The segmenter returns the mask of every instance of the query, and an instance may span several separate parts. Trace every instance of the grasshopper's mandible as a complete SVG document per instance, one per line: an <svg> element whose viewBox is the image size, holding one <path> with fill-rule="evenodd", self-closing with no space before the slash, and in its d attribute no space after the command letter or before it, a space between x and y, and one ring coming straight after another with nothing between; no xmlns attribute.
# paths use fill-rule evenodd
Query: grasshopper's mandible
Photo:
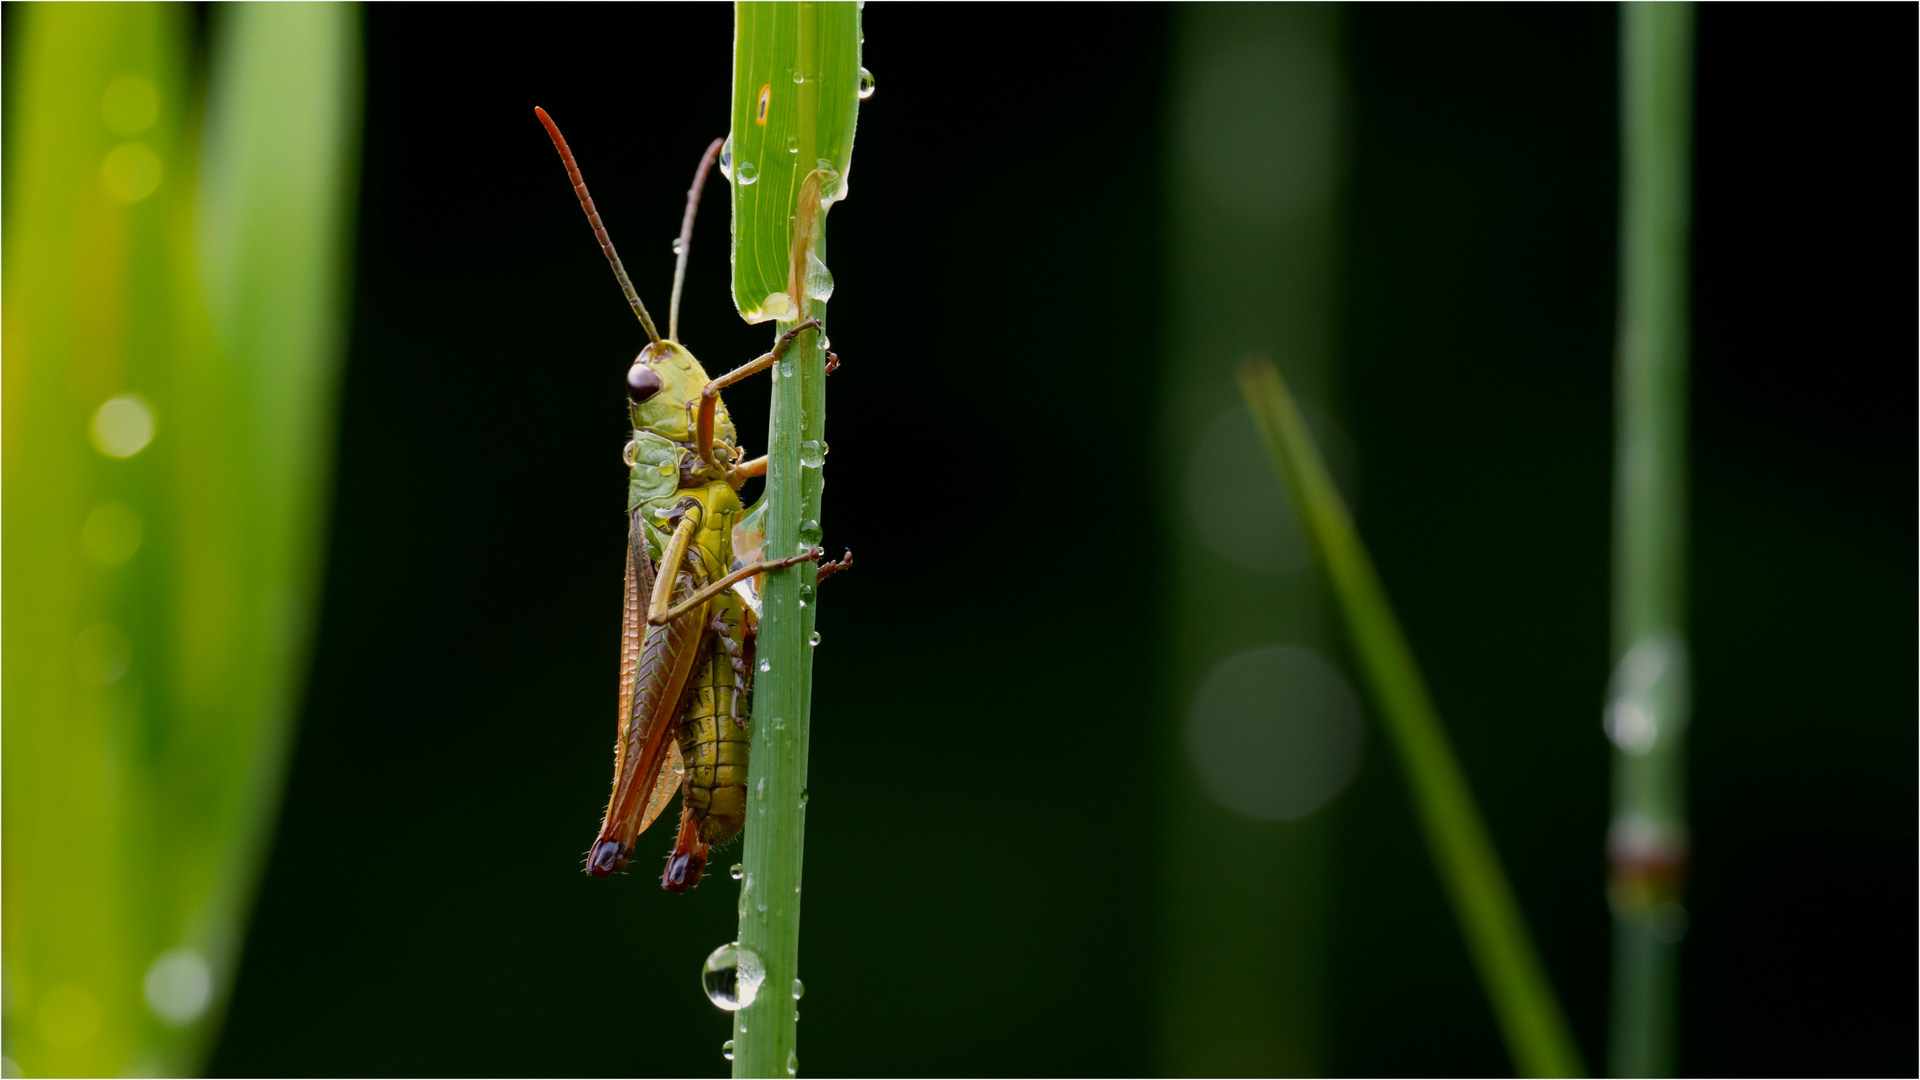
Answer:
<svg viewBox="0 0 1920 1080"><path fill-rule="evenodd" d="M632 436L622 455L630 470L619 715L612 794L587 860L586 871L600 878L627 868L637 837L664 811L676 790L683 793L681 824L661 882L678 893L699 882L711 847L735 839L744 825L750 742L742 699L751 689L753 644L760 606L756 575L820 558L819 549L783 559L759 560L766 501L744 513L737 491L750 479L765 474L766 458L744 460L719 390L774 365L797 336L820 325L809 318L785 333L770 352L711 381L694 356L678 342L678 308L699 196L722 140L714 139L699 163L683 217L667 336L661 337L621 264L559 128L543 109L536 108L618 282L649 338L626 373ZM849 562L822 564L821 578Z"/></svg>

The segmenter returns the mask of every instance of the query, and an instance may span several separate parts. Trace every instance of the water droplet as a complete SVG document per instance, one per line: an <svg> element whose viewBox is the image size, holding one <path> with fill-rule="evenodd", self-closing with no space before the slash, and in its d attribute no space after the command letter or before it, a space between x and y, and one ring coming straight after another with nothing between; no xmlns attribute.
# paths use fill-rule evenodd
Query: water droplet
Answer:
<svg viewBox="0 0 1920 1080"><path fill-rule="evenodd" d="M794 374L794 363L791 358L781 360L777 366L777 372L780 377L792 377Z"/></svg>
<svg viewBox="0 0 1920 1080"><path fill-rule="evenodd" d="M128 137L141 134L156 121L160 111L159 92L152 82L134 75L121 75L108 84L101 105L102 117L115 134Z"/></svg>
<svg viewBox="0 0 1920 1080"><path fill-rule="evenodd" d="M809 645L817 647L821 639L821 634L817 631L813 631L809 637Z"/></svg>
<svg viewBox="0 0 1920 1080"><path fill-rule="evenodd" d="M804 73L796 70L793 74L793 82L796 84L802 84L806 81Z"/></svg>
<svg viewBox="0 0 1920 1080"><path fill-rule="evenodd" d="M109 399L98 407L91 422L90 431L95 446L102 454L115 458L128 458L138 453L150 443L155 433L154 412L145 400L136 394L124 394Z"/></svg>
<svg viewBox="0 0 1920 1080"><path fill-rule="evenodd" d="M84 628L76 637L73 648L73 662L75 673L85 682L102 685L111 684L125 675L130 665L133 645L128 636L113 624L101 623Z"/></svg>
<svg viewBox="0 0 1920 1080"><path fill-rule="evenodd" d="M752 874L745 874L740 895L737 904L737 917L743 918L747 915L749 908L749 900L754 883Z"/></svg>
<svg viewBox="0 0 1920 1080"><path fill-rule="evenodd" d="M797 1076L799 1067L796 1051L790 1050L788 1055L786 1071L789 1076Z"/></svg>
<svg viewBox="0 0 1920 1080"><path fill-rule="evenodd" d="M730 868L730 875L733 880L742 880L744 876L744 868L743 864L737 863Z"/></svg>
<svg viewBox="0 0 1920 1080"><path fill-rule="evenodd" d="M759 671L762 673L770 672L772 666L770 659L762 659L759 664Z"/></svg>
<svg viewBox="0 0 1920 1080"><path fill-rule="evenodd" d="M163 173L163 161L159 154L144 142L131 142L122 144L107 154L102 163L100 177L102 185L109 193L125 203L137 203L152 194L159 186Z"/></svg>
<svg viewBox="0 0 1920 1080"><path fill-rule="evenodd" d="M757 954L750 949L730 942L714 950L706 960L702 970L702 985L709 999L717 1006L729 1012L736 1011L752 1004L766 976L765 968Z"/></svg>
<svg viewBox="0 0 1920 1080"><path fill-rule="evenodd" d="M160 954L150 966L145 976L143 988L149 1007L168 1026L181 1027L191 1023L203 1013L211 998L213 975L207 962L197 950L182 946Z"/></svg>
<svg viewBox="0 0 1920 1080"><path fill-rule="evenodd" d="M807 295L815 300L826 301L830 299L834 290L834 279L825 264L815 254L809 253L807 257L807 271L805 285Z"/></svg>
<svg viewBox="0 0 1920 1080"><path fill-rule="evenodd" d="M822 468L825 453L822 442L815 440L803 440L800 449L800 463L807 468Z"/></svg>
<svg viewBox="0 0 1920 1080"><path fill-rule="evenodd" d="M103 567L117 566L127 561L141 546L144 530L143 517L132 507L118 501L106 501L95 507L85 520L80 533L81 548L91 562Z"/></svg>
<svg viewBox="0 0 1920 1080"><path fill-rule="evenodd" d="M863 66L858 69L858 98L864 101L873 95L875 88L875 80L873 74Z"/></svg>
<svg viewBox="0 0 1920 1080"><path fill-rule="evenodd" d="M785 730L785 722L783 717L775 717L772 721L772 729L778 731Z"/></svg>
<svg viewBox="0 0 1920 1080"><path fill-rule="evenodd" d="M799 142L796 136L790 136L786 139L785 146L788 153L797 154L799 147Z"/></svg>
<svg viewBox="0 0 1920 1080"><path fill-rule="evenodd" d="M806 584L802 584L799 589L799 597L803 603L811 600L815 594L815 589L813 585Z"/></svg>
<svg viewBox="0 0 1920 1080"><path fill-rule="evenodd" d="M803 997L804 991L804 987L802 980L796 977L793 981L792 988L792 997L797 1001Z"/></svg>
<svg viewBox="0 0 1920 1080"><path fill-rule="evenodd" d="M681 238L677 237L672 241L671 248L673 253L677 256L683 252L683 244Z"/></svg>
<svg viewBox="0 0 1920 1080"><path fill-rule="evenodd" d="M844 197L843 178L832 160L825 158L816 158L816 167L819 177L821 202L823 207Z"/></svg>
<svg viewBox="0 0 1920 1080"><path fill-rule="evenodd" d="M799 801L799 805L804 808L807 804L810 798L809 789L803 786Z"/></svg>
<svg viewBox="0 0 1920 1080"><path fill-rule="evenodd" d="M722 147L718 161L718 165L722 174L731 181L733 177L732 161L733 157L733 137L731 132Z"/></svg>
<svg viewBox="0 0 1920 1080"><path fill-rule="evenodd" d="M734 177L739 186L750 186L758 180L757 167L752 161L740 160L734 170Z"/></svg>
<svg viewBox="0 0 1920 1080"><path fill-rule="evenodd" d="M722 1054L724 1059L730 1061L734 1060L735 1041L731 1039L724 1041L722 1048Z"/></svg>

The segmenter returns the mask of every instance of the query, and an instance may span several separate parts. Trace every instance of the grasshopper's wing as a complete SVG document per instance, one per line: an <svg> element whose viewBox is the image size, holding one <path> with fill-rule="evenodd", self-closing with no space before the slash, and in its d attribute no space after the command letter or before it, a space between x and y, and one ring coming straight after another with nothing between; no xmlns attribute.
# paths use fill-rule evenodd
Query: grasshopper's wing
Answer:
<svg viewBox="0 0 1920 1080"><path fill-rule="evenodd" d="M656 581L656 572L650 556L639 509L631 510L624 593L620 691L613 789L602 825L589 856L589 871L602 877L616 867L614 859L602 859L607 842L618 841L613 848L623 866L631 837L649 825L664 809L678 786L676 780L684 771L677 745L668 739L667 751L654 759L659 763L648 769L647 739L637 738L635 708L646 656L646 609ZM645 800L641 824L629 834L626 825L636 795ZM624 792L629 785L642 790ZM646 768L646 777L636 775Z"/></svg>
<svg viewBox="0 0 1920 1080"><path fill-rule="evenodd" d="M646 606L653 591L656 577L654 566L648 552L640 509L629 511L630 524L625 578L619 707L619 736L616 748L616 775L618 775L618 760L627 743L626 733L631 720L633 699L646 628L645 619Z"/></svg>
<svg viewBox="0 0 1920 1080"><path fill-rule="evenodd" d="M735 569L761 560L763 555L769 499L764 496L742 515L731 532L733 563L729 569ZM736 583L732 588L745 602L757 618L762 612L761 590L764 583L764 575L760 574Z"/></svg>
<svg viewBox="0 0 1920 1080"><path fill-rule="evenodd" d="M645 609L654 587L656 573L649 555L639 508L630 513L629 573L622 652L621 715L622 719L621 748L627 745L624 728L630 723L633 694L645 630ZM665 809L680 786L685 770L680 749L677 742L671 744L652 786L639 829L643 833Z"/></svg>
<svg viewBox="0 0 1920 1080"><path fill-rule="evenodd" d="M668 756L663 760L638 830L643 834L667 808L675 794L681 790L685 774L684 760L678 742L670 743Z"/></svg>

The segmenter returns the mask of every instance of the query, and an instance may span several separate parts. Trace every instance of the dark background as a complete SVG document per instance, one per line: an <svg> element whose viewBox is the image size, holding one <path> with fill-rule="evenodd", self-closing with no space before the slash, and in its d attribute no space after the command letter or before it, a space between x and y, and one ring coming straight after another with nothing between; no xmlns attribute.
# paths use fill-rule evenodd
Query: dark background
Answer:
<svg viewBox="0 0 1920 1080"><path fill-rule="evenodd" d="M731 9L707 7L369 7L367 123L355 300L325 607L288 799L214 1071L221 1074L721 1074L726 1023L695 990L699 960L732 935L734 890L724 880L675 898L644 873L598 882L577 872L608 784L624 496L622 374L640 340L530 109L544 104L566 132L639 290L662 318L682 197L698 153L726 128ZM802 1052L809 1074L1082 1074L1151 1073L1160 853L1156 819L1155 562L1137 546L1157 366L1157 192L1171 11L1154 8L873 6L863 18L878 91L863 107L849 198L832 215L832 341L846 363L830 384L828 545L854 548L860 565L823 588L810 787ZM1914 404L1914 8L1703 7L1698 66L1692 634L1696 660L1694 928L1683 953L1682 1070L1695 1074L1915 1072ZM1366 476L1360 524L1421 659L1592 1064L1603 1058L1609 929L1601 893L1607 762L1597 720L1607 664L1615 190L1615 15L1603 7L1366 7L1346 13L1354 148L1343 210L1341 395ZM1390 755L1376 752L1339 803L1331 1071L1494 1074L1509 1068L1412 824ZM726 290L724 201L712 200L696 235L682 336L715 372L755 355L769 336L735 317ZM766 386L750 381L727 396L746 433L764 423Z"/></svg>

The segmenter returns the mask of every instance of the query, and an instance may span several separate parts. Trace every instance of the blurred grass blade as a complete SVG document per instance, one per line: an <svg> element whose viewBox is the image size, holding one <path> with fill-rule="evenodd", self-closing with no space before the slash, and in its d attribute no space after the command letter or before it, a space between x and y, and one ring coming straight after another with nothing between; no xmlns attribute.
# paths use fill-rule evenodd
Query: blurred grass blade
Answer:
<svg viewBox="0 0 1920 1080"><path fill-rule="evenodd" d="M7 75L16 124L7 144L4 515L4 800L6 1052L30 1076L194 1073L221 1014L277 794L312 621L341 338L341 298L358 126L357 11L346 6L236 6L215 12L206 160L198 159L188 71L190 10L160 5L39 6L20 12L21 63Z"/></svg>
<svg viewBox="0 0 1920 1080"><path fill-rule="evenodd" d="M1240 370L1240 386L1273 460L1293 498L1313 548L1322 562L1379 715L1401 758L1419 821L1518 1072L1525 1076L1569 1076L1583 1073L1580 1057L1458 763L1375 572L1288 390L1271 361L1250 359Z"/></svg>
<svg viewBox="0 0 1920 1080"><path fill-rule="evenodd" d="M737 4L732 123L724 158L732 204L733 289L737 308L749 323L776 319L781 332L806 316L821 320L821 332L801 334L774 373L768 449L766 553L773 557L820 545L821 496L824 453L826 303L833 286L826 267L825 215L844 194L862 82L860 16L855 2ZM789 989L797 985L812 656L809 644L817 605L801 605L801 589L812 589L817 570L805 564L768 575L757 648L761 660L753 695L751 809L746 830L738 941L764 965L764 987L754 1003L734 1014L734 1077L786 1077L798 1073L795 999Z"/></svg>
<svg viewBox="0 0 1920 1080"><path fill-rule="evenodd" d="M1608 836L1608 895L1616 925L1609 1067L1615 1076L1674 1076L1676 946L1688 919L1682 903L1688 852L1685 733L1690 717L1688 654L1684 633L1686 520L1688 332L1688 263L1693 9L1688 3L1629 5L1621 7L1622 245L1618 352L1613 672L1605 714L1605 728L1614 745L1614 808Z"/></svg>
<svg viewBox="0 0 1920 1080"><path fill-rule="evenodd" d="M1160 206L1162 249L1150 257L1160 282L1158 383L1150 435L1158 517L1158 584L1137 597L1157 614L1156 671L1164 768L1157 779L1159 964L1149 988L1156 1020L1154 1068L1162 1075L1321 1076L1334 1067L1336 864L1345 858L1335 801L1350 800L1361 758L1359 702L1324 697L1306 726L1356 737L1347 757L1328 739L1301 753L1293 745L1250 754L1247 739L1265 735L1264 719L1240 705L1318 673L1345 683L1322 659L1338 653L1339 634L1322 580L1306 569L1311 554L1235 386L1235 358L1252 349L1286 358L1288 376L1307 402L1328 406L1337 369L1338 253L1347 183L1341 148L1350 143L1349 9L1329 4L1180 4L1167 9L1167 96L1161 110L1163 168L1133 176L1124 186L1138 206ZM1247 976L1222 993L1219 932L1222 925L1252 928L1234 940L1235 963ZM1151 67L1128 68L1128 82L1153 81Z"/></svg>

